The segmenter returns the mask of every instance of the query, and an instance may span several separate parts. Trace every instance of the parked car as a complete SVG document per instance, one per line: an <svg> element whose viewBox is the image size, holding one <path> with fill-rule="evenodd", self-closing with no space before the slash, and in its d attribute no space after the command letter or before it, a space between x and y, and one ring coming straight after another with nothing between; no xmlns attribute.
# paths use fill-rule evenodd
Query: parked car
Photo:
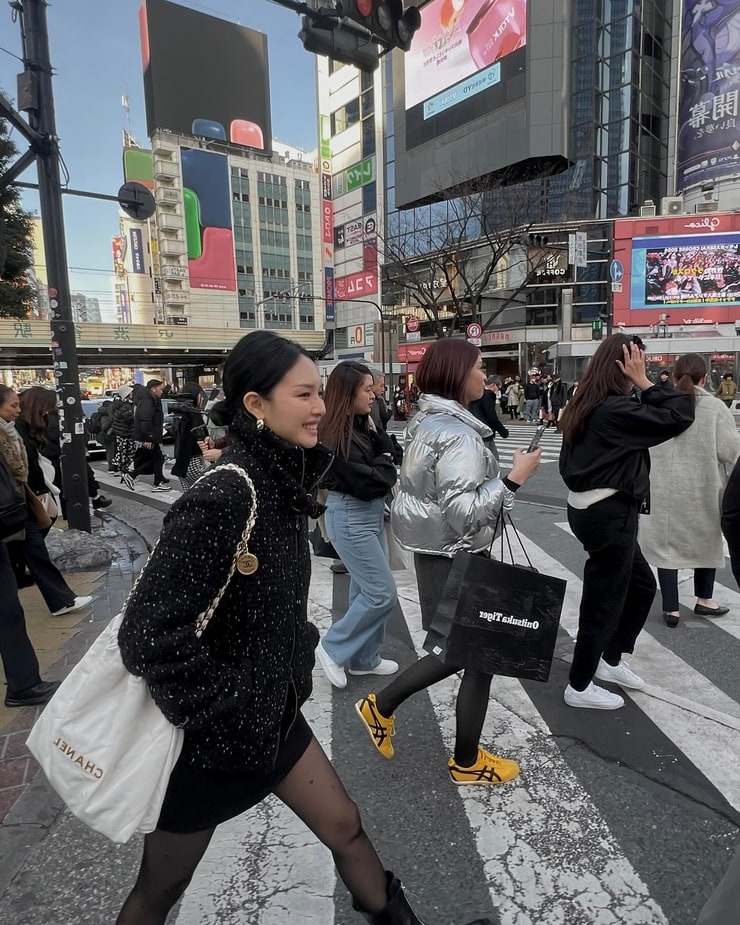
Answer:
<svg viewBox="0 0 740 925"><path fill-rule="evenodd" d="M105 455L105 448L99 444L95 435L89 433L87 429L87 423L92 415L101 408L104 399L83 399L81 403L86 427L87 451L88 456L92 456Z"/></svg>

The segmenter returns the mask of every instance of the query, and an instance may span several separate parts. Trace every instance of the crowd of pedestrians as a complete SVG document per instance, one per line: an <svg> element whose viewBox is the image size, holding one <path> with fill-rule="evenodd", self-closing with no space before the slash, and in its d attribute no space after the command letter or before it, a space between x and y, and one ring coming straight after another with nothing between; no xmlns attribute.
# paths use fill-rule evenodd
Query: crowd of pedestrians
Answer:
<svg viewBox="0 0 740 925"><path fill-rule="evenodd" d="M519 776L519 765L481 741L494 676L426 655L403 670L383 653L386 625L399 600L389 559L388 534L413 556L423 628L429 630L457 551L490 556L498 518L515 508L517 491L538 472L541 450L515 451L511 471L502 474L492 437L511 434L501 417L543 423L563 431L560 472L567 488L568 524L586 552L578 631L563 702L573 709L617 710L625 699L596 680L638 691L646 685L624 659L637 647L658 587L650 565L657 567L666 625L679 626L677 569L694 568L696 613L715 618L728 613L712 597L715 570L723 565L722 528L728 537L735 573L740 575L740 440L731 413L707 389L707 369L700 355L683 356L655 382L648 376L640 339L616 333L603 340L581 378L567 387L557 374L486 378L479 349L460 338L432 343L415 372L413 407L405 390L386 401L383 375L356 361L340 362L323 387L315 363L300 346L267 331L243 337L224 364L222 400L211 409L198 383L188 383L178 396L174 472L185 490L165 518L162 534L126 605L119 641L126 668L144 678L163 715L184 730L184 748L170 779L157 829L146 835L140 872L116 922L161 925L185 889L217 826L275 793L328 846L357 912L376 925L422 925L394 873L384 869L362 825L358 811L301 712L311 690L314 657L334 688L362 687L354 711L379 755L392 760L399 713L408 698L459 672L454 745L445 773L454 786L497 787ZM121 386L105 412L105 431L114 447L107 460L129 488L147 471L163 489L161 382L153 379L143 387ZM327 539L349 573L347 609L321 638L306 616L309 584L308 521L322 518ZM25 425L15 426L21 406L13 391L0 388L0 457L19 487L29 484L37 498L54 493L35 456L49 438L43 418L29 409ZM25 630L16 591L0 626L0 654L7 669L9 702L44 703L57 685L42 680ZM40 562L43 532L30 520L21 542L28 566L56 614L85 605ZM386 429L391 418L411 414L403 453ZM12 543L0 543L0 588L12 574ZM210 606L211 620L201 640L194 625ZM215 422L229 431L214 440L208 429ZM390 677L380 688L372 677Z"/></svg>

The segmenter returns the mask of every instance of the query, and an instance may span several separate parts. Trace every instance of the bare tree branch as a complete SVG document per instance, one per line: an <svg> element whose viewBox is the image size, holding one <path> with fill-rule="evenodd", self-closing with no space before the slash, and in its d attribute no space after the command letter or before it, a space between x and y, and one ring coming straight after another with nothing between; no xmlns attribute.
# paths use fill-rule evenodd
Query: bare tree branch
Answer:
<svg viewBox="0 0 740 925"><path fill-rule="evenodd" d="M386 234L379 237L383 281L387 291L399 300L420 307L433 326L437 338L453 333L470 320L481 322L481 305L483 294L506 289L508 294L502 305L484 321L486 328L518 297L536 271L526 236L544 213L542 186L537 184L510 186L504 178L462 181L443 193L441 202L390 215Z"/></svg>

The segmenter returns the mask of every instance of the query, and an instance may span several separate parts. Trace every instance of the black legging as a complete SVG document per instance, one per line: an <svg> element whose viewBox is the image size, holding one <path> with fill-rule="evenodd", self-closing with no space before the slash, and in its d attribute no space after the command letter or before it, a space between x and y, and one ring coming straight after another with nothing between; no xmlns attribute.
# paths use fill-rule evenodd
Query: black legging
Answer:
<svg viewBox="0 0 740 925"><path fill-rule="evenodd" d="M462 766L470 766L477 760L478 748L487 710L492 676L483 672L465 669L458 693L456 705L456 737L454 755L456 763ZM444 665L436 656L428 655L410 666L385 688L377 694L377 706L383 716L390 717L408 697L456 673L460 668ZM452 564L450 557L414 554L423 628L428 629L441 596Z"/></svg>
<svg viewBox="0 0 740 925"><path fill-rule="evenodd" d="M301 758L274 790L275 795L294 812L332 853L339 875L360 907L367 912L379 913L387 903L387 885L384 869L362 826L358 808L348 795L334 769L317 741L313 739ZM207 848L215 828L193 833L179 834L157 830L145 836L143 857L137 880L116 921L116 925L164 925L168 913L185 890Z"/></svg>
<svg viewBox="0 0 740 925"><path fill-rule="evenodd" d="M456 736L454 754L455 761L459 766L470 767L477 759L479 744L488 706L492 675L465 668L458 693L456 704ZM456 673L461 669L444 665L436 656L428 655L412 665L376 696L378 708L383 716L391 717L401 703L414 694Z"/></svg>

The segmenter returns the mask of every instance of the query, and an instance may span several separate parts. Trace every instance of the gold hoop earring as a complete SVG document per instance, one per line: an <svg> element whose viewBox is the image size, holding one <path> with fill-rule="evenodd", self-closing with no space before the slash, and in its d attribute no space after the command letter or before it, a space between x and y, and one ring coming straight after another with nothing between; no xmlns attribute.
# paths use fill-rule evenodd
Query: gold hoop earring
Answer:
<svg viewBox="0 0 740 925"><path fill-rule="evenodd" d="M259 418L256 421L256 429L261 432L264 428L265 424L263 419Z"/></svg>

